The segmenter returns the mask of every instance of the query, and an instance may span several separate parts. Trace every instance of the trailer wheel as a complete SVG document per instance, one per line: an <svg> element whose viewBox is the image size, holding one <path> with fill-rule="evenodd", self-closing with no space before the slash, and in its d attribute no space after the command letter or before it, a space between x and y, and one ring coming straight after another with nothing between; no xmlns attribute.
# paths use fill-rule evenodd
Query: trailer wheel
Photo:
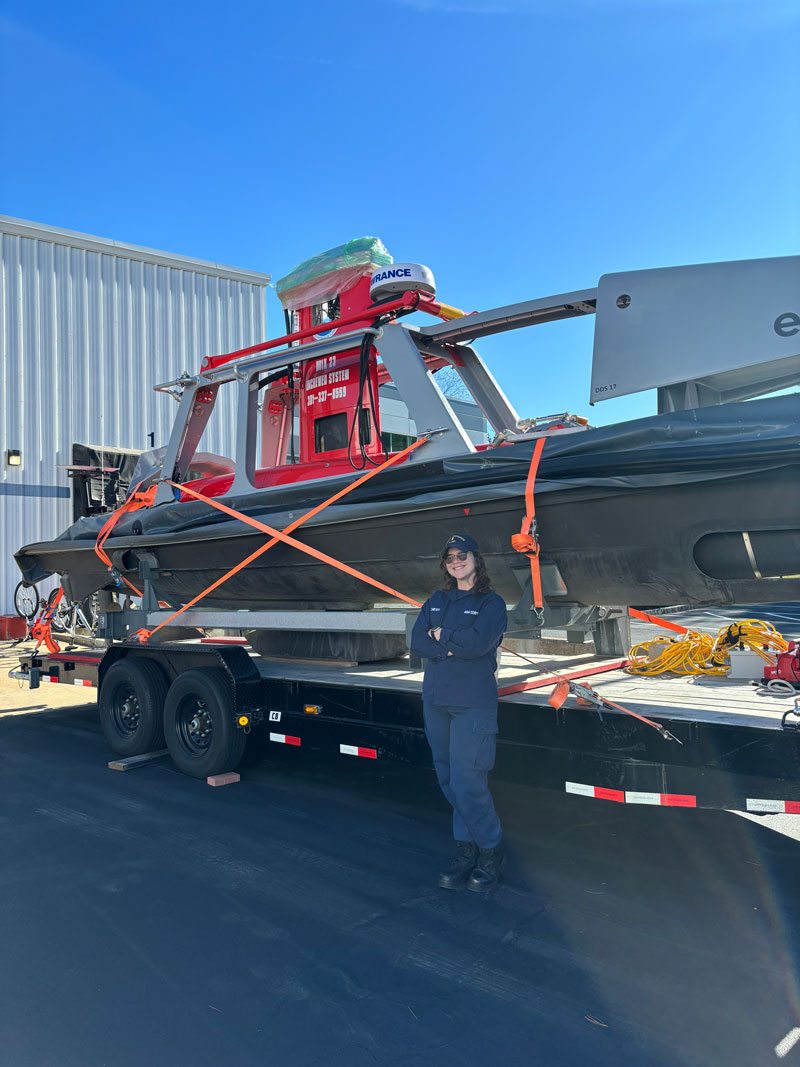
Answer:
<svg viewBox="0 0 800 1067"><path fill-rule="evenodd" d="M181 673L173 682L168 692L164 710L164 726L166 742L174 763L185 774L199 778L234 770L243 755L246 742L245 732L234 723L233 695L224 670L217 668L196 668Z"/></svg>
<svg viewBox="0 0 800 1067"><path fill-rule="evenodd" d="M163 710L168 688L167 681L161 668L151 660L131 658L118 661L110 667L101 684L98 700L100 720L103 731L113 751L124 756L140 755L164 748L163 727Z"/></svg>

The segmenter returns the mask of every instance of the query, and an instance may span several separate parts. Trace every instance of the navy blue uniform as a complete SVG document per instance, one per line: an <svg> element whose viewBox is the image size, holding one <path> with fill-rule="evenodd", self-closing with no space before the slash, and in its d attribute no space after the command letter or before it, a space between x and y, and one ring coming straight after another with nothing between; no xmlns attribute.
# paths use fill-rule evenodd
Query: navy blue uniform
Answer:
<svg viewBox="0 0 800 1067"><path fill-rule="evenodd" d="M506 607L501 598L493 592L480 596L456 588L435 593L423 606L412 633L411 649L426 660L423 688L423 707L426 732L433 754L434 764L440 785L453 810L453 832L456 840L474 842L482 849L496 848L503 836L488 786L488 773L494 765L497 728L497 707L496 654L507 624ZM428 630L441 627L440 641L430 637Z"/></svg>

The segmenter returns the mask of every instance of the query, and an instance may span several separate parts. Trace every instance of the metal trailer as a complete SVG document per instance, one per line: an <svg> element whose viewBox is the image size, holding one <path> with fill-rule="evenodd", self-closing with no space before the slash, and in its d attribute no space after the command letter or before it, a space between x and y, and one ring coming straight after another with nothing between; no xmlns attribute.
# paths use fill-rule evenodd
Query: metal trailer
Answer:
<svg viewBox="0 0 800 1067"><path fill-rule="evenodd" d="M378 762L432 765L422 719L421 672L406 659L364 666L266 660L253 653L241 639L196 638L188 641L140 644L115 642L106 649L71 649L54 654L28 653L13 674L34 688L44 683L97 687L101 723L112 749L122 757L138 757L166 746L177 768L201 779L233 770L243 755L248 734L254 727L268 730L270 742ZM673 740L615 708L580 706L573 696L557 709L547 702L555 680L551 674L538 684L530 669L504 655L498 670L501 690L533 683L540 685L500 697L496 777L622 803L800 814L800 714L792 711L792 697L777 701L758 697L748 683L715 678L644 679L630 675L591 654L576 658L546 655L543 666L567 678L588 675L598 695L664 726Z"/></svg>
<svg viewBox="0 0 800 1067"><path fill-rule="evenodd" d="M606 275L597 288L516 304L428 327L386 327L380 353L419 427L438 427L427 454L446 458L474 448L418 354L437 356L458 344L459 373L493 428L500 433L518 424L515 413L471 345L475 339L522 326L597 314L591 400L649 388L657 388L662 412L751 396L800 382L797 359L800 319L794 310L800 257L789 258ZM240 643L211 639L139 644L134 632L165 622L170 612L158 612L158 561L143 554L138 568L145 585L141 609L110 613L100 619L108 647L23 656L17 675L34 687L44 682L98 687L101 723L113 749L122 756L141 756L165 744L178 768L203 778L233 769L242 757L248 731L263 724L273 742L383 762L431 763L423 728L420 666L406 659L365 666L265 660ZM529 688L510 663L501 664L499 722L496 776L618 802L800 814L800 717L790 696L778 702L758 698L747 684L716 679L643 679L609 668L609 661L547 657L546 669L590 675L602 703L587 708L571 698L556 709L548 700L554 677L541 688ZM309 613L247 612L219 613L189 610L180 619L183 626L228 629L342 629L348 631L407 634L411 617L399 612L325 611L323 621ZM209 383L236 382L245 414L255 406L251 375L286 366L287 355L260 353L159 387L180 391L180 409L163 468L184 473L199 435L192 430L195 394ZM538 621L523 598L512 613L515 631L536 638L544 627L563 627L570 641L592 631L599 655L618 656L629 648L622 609L549 605ZM247 417L239 421L234 489L252 490ZM352 333L308 344L303 359L354 347ZM652 354L654 337L666 338L662 361L642 366L642 353ZM604 699L654 721L662 732L614 707L604 706ZM172 487L161 481L156 499L172 500ZM726 316L708 315L724 296Z"/></svg>

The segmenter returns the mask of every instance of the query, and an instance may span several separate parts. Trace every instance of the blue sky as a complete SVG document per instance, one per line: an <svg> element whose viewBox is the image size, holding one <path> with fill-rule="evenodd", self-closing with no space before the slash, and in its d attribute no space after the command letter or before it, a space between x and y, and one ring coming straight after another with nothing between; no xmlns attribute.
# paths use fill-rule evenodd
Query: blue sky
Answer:
<svg viewBox="0 0 800 1067"><path fill-rule="evenodd" d="M442 300L472 310L596 285L605 272L697 262L795 254L800 246L800 5L792 0L384 0L329 4L308 0L274 6L233 0L224 7L143 1L136 5L10 1L1 17L4 163L0 177L3 213L137 244L272 273L276 279L301 260L355 236L379 235L397 260L418 260L433 268ZM591 322L553 325L486 341L479 348L523 416L566 410L588 413ZM596 405L591 421L605 423L655 411L652 393ZM278 301L268 292L268 332L282 332Z"/></svg>

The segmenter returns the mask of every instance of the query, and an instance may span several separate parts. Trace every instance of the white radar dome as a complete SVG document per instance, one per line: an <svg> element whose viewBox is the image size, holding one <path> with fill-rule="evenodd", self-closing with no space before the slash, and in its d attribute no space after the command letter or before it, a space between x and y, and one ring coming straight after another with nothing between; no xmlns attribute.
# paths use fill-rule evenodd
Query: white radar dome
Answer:
<svg viewBox="0 0 800 1067"><path fill-rule="evenodd" d="M405 292L411 290L420 290L435 297L435 283L433 274L430 269L423 265L414 263L395 263L390 266L382 267L372 274L370 282L370 298L375 304L400 296Z"/></svg>

